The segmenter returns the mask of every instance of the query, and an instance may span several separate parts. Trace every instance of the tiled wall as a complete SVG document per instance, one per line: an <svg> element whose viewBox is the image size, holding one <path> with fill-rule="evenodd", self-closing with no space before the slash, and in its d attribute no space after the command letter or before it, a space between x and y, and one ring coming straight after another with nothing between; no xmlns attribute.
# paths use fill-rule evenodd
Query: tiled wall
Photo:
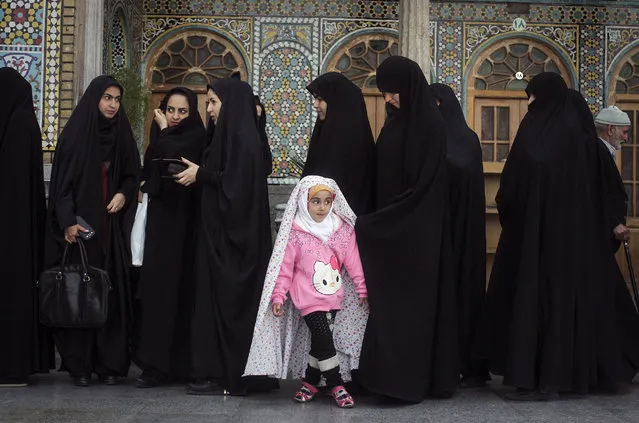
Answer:
<svg viewBox="0 0 639 423"><path fill-rule="evenodd" d="M269 132L276 164L274 174L279 182L287 182L290 154L304 156L314 117L305 85L322 72L327 61L342 45L354 36L379 31L396 33L398 28L398 1L320 0L105 0L105 71L124 65L136 68L139 63L143 73L147 58L164 39L180 31L207 28L225 37L235 44L245 57L249 71L249 81L268 107ZM456 89L461 99L465 98L465 74L479 53L497 40L517 34L511 24L516 17L523 17L527 23L524 35L547 44L561 57L594 111L605 105L607 98L607 78L618 60L639 44L639 6L614 6L614 2L607 2L608 6L572 6L532 4L526 14L512 13L513 9L504 2L431 2L432 52L435 80L449 84ZM52 148L62 125L72 106L72 73L75 0L15 0L0 3L0 64L15 67L32 83L38 116L43 128L43 148Z"/></svg>
<svg viewBox="0 0 639 423"><path fill-rule="evenodd" d="M50 148L57 138L59 126L61 51L62 10L63 0L14 0L0 2L0 66L9 66L15 68L31 83L37 116L43 130L43 148Z"/></svg>

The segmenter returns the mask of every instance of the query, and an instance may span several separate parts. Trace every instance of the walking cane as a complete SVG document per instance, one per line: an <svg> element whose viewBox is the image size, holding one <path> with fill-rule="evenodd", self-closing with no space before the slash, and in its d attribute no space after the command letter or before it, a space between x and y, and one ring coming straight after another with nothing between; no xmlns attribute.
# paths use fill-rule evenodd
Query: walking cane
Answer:
<svg viewBox="0 0 639 423"><path fill-rule="evenodd" d="M629 273L633 292L635 308L639 313L639 307L638 305L639 297L636 280L632 264L628 241L623 242Z"/></svg>

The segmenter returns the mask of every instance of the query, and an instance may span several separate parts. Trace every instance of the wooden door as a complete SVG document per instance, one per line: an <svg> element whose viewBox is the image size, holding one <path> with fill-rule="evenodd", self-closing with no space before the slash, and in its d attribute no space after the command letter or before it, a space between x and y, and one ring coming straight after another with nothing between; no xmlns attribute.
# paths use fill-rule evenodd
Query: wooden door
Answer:
<svg viewBox="0 0 639 423"><path fill-rule="evenodd" d="M527 100L523 99L489 98L476 98L474 101L474 127L480 139L482 150L482 157L484 162L492 162L503 163L505 162L518 129L520 123L527 111Z"/></svg>
<svg viewBox="0 0 639 423"><path fill-rule="evenodd" d="M503 92L500 97L481 97L473 95L470 106L472 120L470 125L476 132L481 142L484 170L486 201L486 238L487 258L486 269L488 282L501 231L495 200L499 186L501 173L520 123L527 111L527 99L521 97L521 93L514 96L512 92Z"/></svg>
<svg viewBox="0 0 639 423"><path fill-rule="evenodd" d="M487 228L487 272L489 276L501 230L495 205L494 198L499 186L501 172L520 123L527 111L527 97L524 90L532 78L542 72L554 72L561 75L569 87L573 87L569 64L565 62L557 55L554 47L530 38L522 33L495 42L479 54L469 65L469 75L466 81L468 119L481 140L485 177L487 212L486 224Z"/></svg>
<svg viewBox="0 0 639 423"><path fill-rule="evenodd" d="M386 116L386 111L384 99L379 93L364 93L364 97L366 105L368 117L375 141L376 141L384 124Z"/></svg>
<svg viewBox="0 0 639 423"><path fill-rule="evenodd" d="M629 115L631 122L631 128L629 138L627 143L622 144L621 150L616 155L617 164L620 171L628 199L627 225L631 232L631 240L629 243L633 265L635 272L635 278L639 277L637 273L639 269L639 128L637 128L637 122L639 122L639 96L635 95L633 96L627 96L616 105ZM631 282L624 250L622 245L617 254L617 259L623 274L627 283Z"/></svg>

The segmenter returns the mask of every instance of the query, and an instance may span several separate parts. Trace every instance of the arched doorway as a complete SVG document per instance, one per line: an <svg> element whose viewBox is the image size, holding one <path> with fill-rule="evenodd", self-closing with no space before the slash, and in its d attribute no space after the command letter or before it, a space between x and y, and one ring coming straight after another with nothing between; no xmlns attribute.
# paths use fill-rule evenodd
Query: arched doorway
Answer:
<svg viewBox="0 0 639 423"><path fill-rule="evenodd" d="M635 46L618 60L611 72L608 87L608 104L617 106L627 113L631 121L631 132L628 142L623 144L620 152L615 156L622 178L628 198L627 225L631 229L633 242L630 243L631 256L635 265L635 273L639 268L639 217L639 129L636 124L639 120L639 46ZM627 266L623 251L619 251L617 259L628 282L629 280Z"/></svg>
<svg viewBox="0 0 639 423"><path fill-rule="evenodd" d="M247 79L247 66L241 54L231 41L213 31L201 30L192 30L180 33L165 40L149 57L146 68L146 81L150 81L151 98L149 110L145 124L145 133L144 146L148 144L148 136L154 110L168 91L177 86L184 86L190 88L198 94L198 110L204 122L208 120L206 113L206 85L217 79L229 77L235 72L239 72L243 81Z"/></svg>
<svg viewBox="0 0 639 423"><path fill-rule="evenodd" d="M499 187L500 176L520 123L527 111L527 97L524 90L531 79L538 74L544 72L554 72L560 74L567 83L569 87L573 87L573 79L562 59L548 46L536 40L520 37L499 40L479 54L469 68L466 84L467 120L479 137L481 143L485 177L486 203L487 271L488 281L501 230L495 200L495 196Z"/></svg>
<svg viewBox="0 0 639 423"><path fill-rule="evenodd" d="M343 44L332 56L327 63L326 72L339 72L343 74L362 90L365 99L369 120L373 134L376 140L384 123L386 114L384 101L377 87L376 78L376 68L388 57L399 54L399 49L397 36L383 33L373 33L357 37Z"/></svg>

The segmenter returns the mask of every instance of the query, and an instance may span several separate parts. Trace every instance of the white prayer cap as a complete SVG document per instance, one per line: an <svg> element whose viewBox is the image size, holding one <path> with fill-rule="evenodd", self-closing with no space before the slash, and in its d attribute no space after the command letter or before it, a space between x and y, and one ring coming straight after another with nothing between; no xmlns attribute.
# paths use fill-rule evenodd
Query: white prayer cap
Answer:
<svg viewBox="0 0 639 423"><path fill-rule="evenodd" d="M617 107L613 105L601 110L598 114L595 119L595 123L602 125L625 126L630 126L631 122L628 115Z"/></svg>

